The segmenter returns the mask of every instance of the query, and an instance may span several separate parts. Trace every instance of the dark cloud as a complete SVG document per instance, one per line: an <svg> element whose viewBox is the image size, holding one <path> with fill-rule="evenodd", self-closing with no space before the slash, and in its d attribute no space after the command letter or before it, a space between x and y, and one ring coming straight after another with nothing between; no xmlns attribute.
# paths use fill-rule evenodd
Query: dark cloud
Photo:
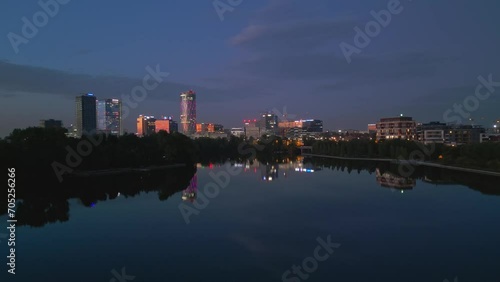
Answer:
<svg viewBox="0 0 500 282"><path fill-rule="evenodd" d="M353 18L338 17L332 18L305 18L287 11L302 7L307 11L311 10L311 5L297 5L297 1L278 1L272 1L256 18L271 18L276 14L290 14L285 20L278 20L271 23L251 23L230 39L230 43L236 47L250 52L249 56L233 64L232 68L236 73L256 76L269 79L290 81L321 80L332 80L326 84L331 86L334 80L337 87L341 84L344 89L361 85L370 85L384 83L399 82L405 79L413 79L433 76L438 70L460 59L456 56L429 51L395 51L383 54L375 54L363 49L363 53L354 55L350 64L345 59L338 44L344 41L351 42L354 35L354 27L363 24Z"/></svg>
<svg viewBox="0 0 500 282"><path fill-rule="evenodd" d="M291 97L298 94L319 97L343 97L335 103L344 105L338 109L340 116L348 108L353 108L353 105L369 108L381 98L392 102L376 113L373 109L364 112L364 119L369 120L369 116L392 112L397 104L403 110L410 99L404 97L424 97L443 82L437 79L463 59L452 52L442 52L438 50L428 50L387 48L376 50L377 46L363 49L361 54L354 55L350 65L344 57L339 47L340 41L352 42L354 34L354 27L363 25L363 21L356 20L363 17L350 16L322 17L307 17L310 11L319 8L325 8L324 3L320 5L296 5L297 1L286 1L276 0L260 12L245 28L229 39L230 45L248 53L231 65L229 77L241 77L250 76L260 80L259 85L273 85L278 89L286 90L278 93L282 98ZM420 103L420 98L415 98L416 101L408 104L410 109L426 103ZM324 110L321 105L307 105L319 112ZM305 12L301 14L298 8L302 8ZM441 110L439 106L436 110L438 114ZM302 102L301 107L308 106ZM420 92L416 89L427 89Z"/></svg>
<svg viewBox="0 0 500 282"><path fill-rule="evenodd" d="M403 79L423 77L428 77L434 74L439 68L445 64L455 61L458 58L428 54L430 53L413 52L409 53L382 56L359 56L349 65L343 57L339 57L332 53L309 53L294 55L272 56L265 56L250 60L242 61L235 66L235 69L253 74L258 74L269 77L278 79L299 80L318 80L322 79L343 80L347 80L357 84L364 83L377 83L395 81L399 81Z"/></svg>
<svg viewBox="0 0 500 282"><path fill-rule="evenodd" d="M11 93L0 93L0 97L3 98L10 98L15 97L15 94Z"/></svg>
<svg viewBox="0 0 500 282"><path fill-rule="evenodd" d="M15 93L22 92L46 94L54 94L73 99L77 94L90 92L94 93L100 97L121 97L122 94L129 94L134 87L142 84L142 78L136 78L104 75L98 76L94 76L38 67L13 64L5 61L0 61L0 89L3 93L1 97L10 97ZM205 93L206 101L212 101L233 100L242 97L237 95L230 95L223 90L215 89L209 89L204 87L171 82L169 76L156 88L148 93L148 99L154 99L170 101L178 101L180 92L190 89ZM162 73L166 71L159 66ZM144 70L144 76L148 72ZM150 66L154 69L157 66Z"/></svg>

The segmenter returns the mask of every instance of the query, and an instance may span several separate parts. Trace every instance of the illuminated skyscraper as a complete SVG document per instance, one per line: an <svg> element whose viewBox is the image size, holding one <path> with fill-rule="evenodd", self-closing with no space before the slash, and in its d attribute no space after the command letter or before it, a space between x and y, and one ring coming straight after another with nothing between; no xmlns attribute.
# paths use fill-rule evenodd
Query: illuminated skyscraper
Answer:
<svg viewBox="0 0 500 282"><path fill-rule="evenodd" d="M156 131L156 123L155 125L156 119L152 116L146 116L140 115L137 119L137 136L141 137L146 136L152 134Z"/></svg>
<svg viewBox="0 0 500 282"><path fill-rule="evenodd" d="M162 117L162 118L155 121L155 132L158 132L162 130L167 132L170 133L178 132L178 124L171 118L173 117Z"/></svg>
<svg viewBox="0 0 500 282"><path fill-rule="evenodd" d="M261 128L265 128L267 130L272 130L278 127L278 116L272 113L263 113L262 116L262 118L260 122L260 126Z"/></svg>
<svg viewBox="0 0 500 282"><path fill-rule="evenodd" d="M90 134L95 133L97 126L97 114L96 97L92 93L88 93L81 96L76 96L76 136L80 137L85 134Z"/></svg>
<svg viewBox="0 0 500 282"><path fill-rule="evenodd" d="M115 135L123 135L122 126L121 114L122 110L122 104L120 100L116 99L106 99L104 100L99 100L97 103L97 116L98 114L97 123L97 129L101 132L108 134Z"/></svg>
<svg viewBox="0 0 500 282"><path fill-rule="evenodd" d="M193 135L196 131L196 93L191 90L180 94L181 102L181 114L180 118L182 133L189 135Z"/></svg>

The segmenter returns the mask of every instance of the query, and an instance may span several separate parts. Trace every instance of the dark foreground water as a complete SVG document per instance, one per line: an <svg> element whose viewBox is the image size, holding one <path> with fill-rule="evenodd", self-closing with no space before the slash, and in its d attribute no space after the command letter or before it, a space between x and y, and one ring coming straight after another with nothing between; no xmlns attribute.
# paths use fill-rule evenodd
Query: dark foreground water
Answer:
<svg viewBox="0 0 500 282"><path fill-rule="evenodd" d="M5 262L2 267L1 281L83 281L87 282L106 281L122 282L129 281L222 281L233 282L256 281L430 281L500 281L500 180L492 178L474 181L462 175L446 177L438 170L410 178L401 178L389 169L372 167L367 170L339 166L332 169L313 163L288 162L274 165L249 164L219 165L199 167L193 179L177 171L167 175L168 180L156 182L144 179L126 184L116 180L86 184L64 196L26 196L18 210L19 225L16 230L16 275L7 275ZM7 255L5 238L0 237L3 261ZM467 185L452 183L453 179L462 179ZM6 226L5 213L0 219L1 226ZM206 198L201 194L208 194L213 198Z"/></svg>

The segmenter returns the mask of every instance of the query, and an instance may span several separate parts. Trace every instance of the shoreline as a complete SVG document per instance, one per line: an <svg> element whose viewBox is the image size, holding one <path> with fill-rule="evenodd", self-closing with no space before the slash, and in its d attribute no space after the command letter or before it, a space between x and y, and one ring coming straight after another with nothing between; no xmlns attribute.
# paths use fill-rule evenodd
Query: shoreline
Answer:
<svg viewBox="0 0 500 282"><path fill-rule="evenodd" d="M467 172L480 174L492 176L500 177L500 172L490 171L477 169L452 166L443 165L435 163L414 161L406 160L390 159L376 158L356 158L342 157L326 155L314 154L305 153L301 156L319 157L324 158L328 158L344 160L367 161L374 161L389 162L395 164L400 164L404 163L417 166L426 166L439 168L451 170Z"/></svg>
<svg viewBox="0 0 500 282"><path fill-rule="evenodd" d="M73 177L81 177L102 176L117 175L127 173L136 173L147 172L157 170L186 167L186 164L170 164L172 165L154 166L147 167L141 168L116 168L100 170L82 171L75 171L67 175Z"/></svg>

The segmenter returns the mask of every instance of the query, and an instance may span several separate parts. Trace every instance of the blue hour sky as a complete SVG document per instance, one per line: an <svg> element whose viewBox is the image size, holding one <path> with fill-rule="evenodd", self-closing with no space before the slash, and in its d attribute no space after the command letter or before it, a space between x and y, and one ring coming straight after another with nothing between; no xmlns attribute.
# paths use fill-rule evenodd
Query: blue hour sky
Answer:
<svg viewBox="0 0 500 282"><path fill-rule="evenodd" d="M7 136L14 128L38 125L40 119L61 119L67 127L74 122L74 98L80 93L92 92L99 98L120 98L142 83L148 65L171 74L133 108L123 124L129 132L135 132L135 117L140 114L173 116L179 119L179 92L190 89L198 93L198 121L221 123L227 127L240 127L243 119L256 118L260 112L275 109L296 118L316 118L324 120L325 128L331 130L352 128L366 130L366 125L384 117L406 114L421 122L459 120L470 123L453 106L469 101L468 112L474 123L489 126L500 117L500 83L489 97L474 104L474 97L479 75L500 82L500 17L500 2L493 0L471 1L461 0L402 0L399 5L401 12L392 15L389 23L365 46L351 56L352 62L348 63L339 45L344 42L354 47L355 27L362 29L373 19L370 11L386 10L391 0L300 0L243 0L220 18L211 0L139 1L70 1L59 8L27 43L20 44L16 54L8 35L13 33L23 37L23 16L33 23L33 16L43 8L35 1L4 0L0 5L0 136ZM230 5L239 1L219 0Z"/></svg>

